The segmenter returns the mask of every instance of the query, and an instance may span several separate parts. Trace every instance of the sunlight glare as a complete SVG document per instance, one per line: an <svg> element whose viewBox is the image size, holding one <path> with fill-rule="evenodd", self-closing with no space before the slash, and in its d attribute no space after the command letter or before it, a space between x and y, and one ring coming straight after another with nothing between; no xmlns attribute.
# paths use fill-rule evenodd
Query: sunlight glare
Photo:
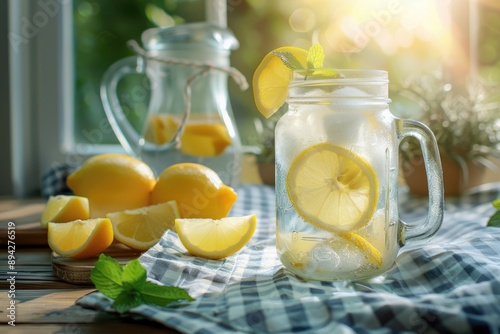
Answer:
<svg viewBox="0 0 500 334"><path fill-rule="evenodd" d="M359 52L371 44L377 44L384 54L394 54L401 48L411 48L417 40L424 42L431 42L433 47L438 48L437 52L443 53L442 46L449 47L449 26L446 15L442 15L448 10L450 0L443 0L439 2L432 0L350 0L349 2L337 0L317 0L310 2L303 0L298 0L296 9L289 12L289 25L293 31L314 34L315 30L321 41L325 42L325 46L336 51L351 53Z"/></svg>
<svg viewBox="0 0 500 334"><path fill-rule="evenodd" d="M316 16L314 11L308 8L299 8L295 10L290 16L289 21L290 26L294 31L299 32L307 32L312 31L316 24Z"/></svg>

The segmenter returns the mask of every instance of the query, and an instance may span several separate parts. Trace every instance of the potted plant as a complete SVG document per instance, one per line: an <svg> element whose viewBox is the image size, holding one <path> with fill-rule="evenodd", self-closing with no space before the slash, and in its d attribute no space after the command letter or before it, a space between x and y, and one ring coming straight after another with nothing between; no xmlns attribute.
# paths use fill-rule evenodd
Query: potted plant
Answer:
<svg viewBox="0 0 500 334"><path fill-rule="evenodd" d="M399 86L393 94L396 98L395 109L398 115L398 106L404 106L412 115L400 115L420 121L428 126L435 135L442 160L445 195L450 196L458 195L468 188L480 184L484 169L497 167L489 159L493 157L500 157L500 105L498 92L481 81L471 82L464 87L454 86L440 71L432 73L410 77ZM411 192L420 195L427 195L427 186L420 147L416 140L406 140L402 144L403 173Z"/></svg>

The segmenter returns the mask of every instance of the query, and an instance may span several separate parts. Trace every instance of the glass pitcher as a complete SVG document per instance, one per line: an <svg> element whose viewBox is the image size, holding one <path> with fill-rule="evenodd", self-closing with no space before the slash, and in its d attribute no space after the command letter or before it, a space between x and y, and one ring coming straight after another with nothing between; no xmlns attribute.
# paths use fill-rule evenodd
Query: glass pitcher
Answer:
<svg viewBox="0 0 500 334"><path fill-rule="evenodd" d="M297 72L289 85L288 108L275 127L276 140L277 251L282 262L289 270L302 277L321 280L349 280L369 278L380 275L392 266L399 250L406 242L428 238L435 234L441 225L443 216L443 186L441 165L436 142L433 133L424 125L415 121L398 119L391 114L389 108L387 72L372 70L336 70L335 77L305 76ZM418 139L422 147L427 173L429 192L429 211L425 222L418 225L408 225L400 220L398 214L398 149L402 139L410 135Z"/></svg>
<svg viewBox="0 0 500 334"><path fill-rule="evenodd" d="M237 79L242 89L246 88L246 81L239 72L229 66L230 51L238 47L238 41L229 30L204 23L195 23L167 28L155 28L147 30L141 36L143 48L136 43L130 44L139 55L121 60L112 65L104 75L101 87L101 96L107 117L117 137L127 153L139 157L150 166L157 176L169 165L181 162L194 162L204 164L218 173L224 183L235 187L239 181L242 151L240 139L228 96L227 81L229 75ZM144 87L150 90L150 100L148 110L142 121L142 129L135 129L122 108L116 91L119 81L125 76L138 73L145 74L149 80Z"/></svg>

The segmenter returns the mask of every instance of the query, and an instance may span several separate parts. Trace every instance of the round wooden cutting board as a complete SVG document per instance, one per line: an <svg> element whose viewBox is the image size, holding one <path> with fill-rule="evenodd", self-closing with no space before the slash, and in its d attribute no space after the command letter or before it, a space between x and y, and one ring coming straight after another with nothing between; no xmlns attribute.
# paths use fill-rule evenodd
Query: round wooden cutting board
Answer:
<svg viewBox="0 0 500 334"><path fill-rule="evenodd" d="M94 267L95 262L98 260L98 256L85 259L74 259L61 256L53 252L52 255L52 268L55 275L64 281L74 284L92 284L90 277L90 272ZM107 249L103 253L114 258L122 265L124 265L130 261L140 256L141 252L133 250L122 244L118 243L114 243Z"/></svg>

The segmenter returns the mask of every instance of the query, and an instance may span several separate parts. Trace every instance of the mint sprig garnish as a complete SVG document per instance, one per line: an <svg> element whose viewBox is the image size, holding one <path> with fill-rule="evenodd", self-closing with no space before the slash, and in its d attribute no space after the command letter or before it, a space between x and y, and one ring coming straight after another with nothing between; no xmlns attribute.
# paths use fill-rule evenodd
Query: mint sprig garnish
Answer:
<svg viewBox="0 0 500 334"><path fill-rule="evenodd" d="M116 310L121 313L143 304L149 304L163 306L182 300L190 301L194 300L184 289L171 286L162 286L146 280L147 275L146 271L137 259L132 260L123 267L112 257L101 254L98 260L95 264L95 268L91 270L90 277L97 290L110 298L114 300L112 307Z"/></svg>
<svg viewBox="0 0 500 334"><path fill-rule="evenodd" d="M298 60L291 52L285 52L281 51L279 52L275 51L271 52L282 60L282 61L289 69L294 70L300 70L305 69L304 67Z"/></svg>
<svg viewBox="0 0 500 334"><path fill-rule="evenodd" d="M332 69L326 68L321 68L313 71L312 76L332 77L339 77L339 73L336 71Z"/></svg>
<svg viewBox="0 0 500 334"><path fill-rule="evenodd" d="M310 49L309 48L306 60L307 64L307 67L304 67L298 59L290 52L282 51L278 52L274 51L273 54L280 58L285 66L292 70L297 71L301 74L305 76L313 76L334 77L338 77L338 72L334 70L327 68L323 68L324 57L325 59L323 47L319 43L315 43Z"/></svg>
<svg viewBox="0 0 500 334"><path fill-rule="evenodd" d="M318 42L311 47L308 51L307 60L306 58L308 68L311 69L316 69L321 68L323 67L324 57L324 51L322 47Z"/></svg>
<svg viewBox="0 0 500 334"><path fill-rule="evenodd" d="M500 211L500 199L497 199L493 201L492 204L495 209L499 211Z"/></svg>
<svg viewBox="0 0 500 334"><path fill-rule="evenodd" d="M487 226L489 226L500 227L500 199L496 199L498 200L493 201L492 206L498 211L492 215L489 220L487 224Z"/></svg>

